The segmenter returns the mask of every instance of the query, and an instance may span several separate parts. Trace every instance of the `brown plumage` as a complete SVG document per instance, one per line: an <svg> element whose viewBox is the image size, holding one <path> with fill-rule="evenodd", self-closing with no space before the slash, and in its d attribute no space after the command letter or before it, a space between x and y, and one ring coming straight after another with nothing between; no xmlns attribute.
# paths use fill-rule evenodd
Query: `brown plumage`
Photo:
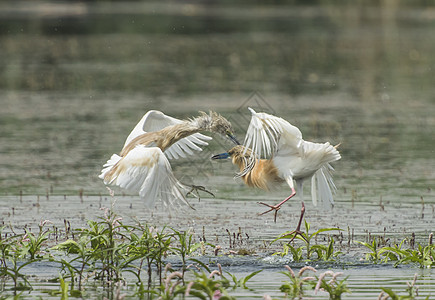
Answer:
<svg viewBox="0 0 435 300"><path fill-rule="evenodd" d="M169 147L179 140L193 134L201 131L202 129L191 125L189 122L183 122L183 123L166 127L158 131L154 132L148 132L138 136L135 138L123 148L120 154L122 156L124 156L138 145L142 145L149 146L154 145L158 147L163 151L164 151Z"/></svg>
<svg viewBox="0 0 435 300"><path fill-rule="evenodd" d="M201 151L201 146L208 145L206 141L212 138L199 133L203 131L215 132L223 136L228 136L234 143L239 144L233 135L233 130L230 122L220 115L214 112L207 114L201 111L199 116L188 120L179 120L165 115L161 112L153 110L146 113L128 136L119 155L115 154L107 161L99 177L103 179L106 184L114 184L132 191L137 191L144 200L151 205L160 197L166 205L173 205L177 201L186 202L181 190L189 187L182 184L174 177L168 159L175 159L189 155L193 155L195 151Z"/></svg>
<svg viewBox="0 0 435 300"><path fill-rule="evenodd" d="M335 189L331 173L333 169L330 163L339 160L341 156L337 149L329 143L315 143L303 140L301 131L284 119L265 113L257 113L252 108L248 108L251 112L251 121L246 134L244 145L235 147L226 153L219 154L212 157L214 159L223 159L231 157L234 164L238 166L240 170L237 176L242 178L247 185L269 190L273 184L280 181L286 181L291 190L291 194L276 205L272 205L262 202L258 203L269 208L265 213L274 211L275 222L277 213L283 204L296 195L295 183L303 200L303 182L311 179L311 194L314 206L318 199L327 207L334 204L332 193ZM300 230L299 225L296 231Z"/></svg>
<svg viewBox="0 0 435 300"><path fill-rule="evenodd" d="M168 126L158 131L154 132L148 132L138 136L129 143L121 150L120 155L122 157L126 156L129 152L139 145L150 146L155 146L159 148L164 152L168 148L181 139L201 131L201 129L193 126L187 121L180 124ZM121 170L122 166L118 161L104 176L104 182L110 182L119 174L125 170Z"/></svg>
<svg viewBox="0 0 435 300"><path fill-rule="evenodd" d="M246 185L258 188L269 191L278 183L283 182L283 181L278 175L278 171L272 160L260 159L256 159L252 168L245 174L241 176ZM232 159L232 163L238 166L241 173L253 158L250 149L244 150L245 149L242 145L238 145L229 150L228 153Z"/></svg>

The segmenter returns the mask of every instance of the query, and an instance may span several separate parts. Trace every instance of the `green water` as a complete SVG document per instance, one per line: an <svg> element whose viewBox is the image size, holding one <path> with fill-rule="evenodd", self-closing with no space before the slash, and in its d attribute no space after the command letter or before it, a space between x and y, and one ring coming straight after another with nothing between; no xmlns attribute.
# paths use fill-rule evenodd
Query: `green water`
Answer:
<svg viewBox="0 0 435 300"><path fill-rule="evenodd" d="M370 233L384 235L399 241L415 232L418 241L423 242L435 228L434 161L435 100L434 95L435 62L434 7L424 1L408 2L383 1L379 4L359 1L338 4L328 1L256 3L208 2L30 2L0 2L0 221L18 230L26 226L35 227L41 219L49 219L61 228L64 218L76 226L84 226L85 220L100 217L99 207L110 205L107 190L97 176L110 155L119 151L127 135L144 113L150 109L158 109L174 117L185 118L196 115L199 110L220 112L233 123L238 137L242 141L249 119L248 106L281 116L300 128L306 140L340 144L342 159L335 163L336 206L332 213L313 207L306 195L307 219L315 228L335 226L354 228L356 237L362 240ZM236 170L228 163L210 162L209 157L232 146L215 135L214 142L195 158L173 162L174 172L183 180L207 186L217 197L191 201L198 210L192 213L169 215L164 211L149 212L134 195L115 189L118 196L116 208L126 218L133 215L157 224L202 230L204 225L209 235L225 238L227 227L231 232L241 228L250 235L254 248L296 225L301 202L298 198L281 210L276 225L270 216L256 216L262 209L256 201L276 202L289 195L288 186L269 193L246 188L232 178ZM410 267L400 272L390 266L378 269L366 268L346 271L356 288L345 299L376 299L379 289L370 289L371 283L382 280L401 291L417 272L422 276L426 293L435 294L433 271ZM277 297L280 265L259 276L257 298L268 292ZM252 265L251 261L234 270L241 274ZM364 255L351 249L356 261ZM242 291L240 297L249 297L249 292ZM263 257L268 251L263 249L257 252ZM58 273L47 271L47 278Z"/></svg>

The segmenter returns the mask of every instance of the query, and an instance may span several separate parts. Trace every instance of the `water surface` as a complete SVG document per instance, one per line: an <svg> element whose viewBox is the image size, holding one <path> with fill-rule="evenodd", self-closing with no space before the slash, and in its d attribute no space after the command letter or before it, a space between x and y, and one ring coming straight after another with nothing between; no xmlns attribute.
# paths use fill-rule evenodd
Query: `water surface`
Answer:
<svg viewBox="0 0 435 300"><path fill-rule="evenodd" d="M25 225L35 229L40 220L49 219L60 229L68 219L74 227L84 226L87 219L97 219L101 214L100 207L109 207L113 200L97 175L110 155L119 151L127 135L144 113L150 109L157 109L177 118L193 117L199 110L220 112L232 122L241 141L249 120L248 106L281 116L300 128L306 140L341 144L342 159L334 164L337 189L335 208L330 212L312 205L305 189L306 218L313 228L336 226L345 229L342 245L347 261L355 264L364 256L361 248L354 244L347 248L348 232L353 232L354 240L365 240L374 235L385 236L393 243L415 234L418 242L427 243L428 234L435 229L434 162L435 141L433 137L435 123L434 74L435 54L434 7L424 4L383 2L379 5L349 4L315 4L310 5L270 4L122 2L56 3L15 1L0 3L0 220L20 232ZM271 266L256 262L258 258L266 257L277 250L267 244L281 233L295 227L300 211L300 199L295 199L280 211L277 223L273 223L272 216L257 216L264 209L256 201L278 202L290 193L286 185L271 193L249 189L233 178L236 169L228 163L211 162L209 157L232 146L216 135L214 142L195 158L173 162L175 173L185 181L205 185L216 194L216 199L203 195L201 202L191 199L196 211L169 214L160 207L152 213L142 205L138 197L115 188L116 200L114 208L126 221L133 217L160 226L167 224L183 230L191 228L229 250L227 233L240 230L250 237L244 246L254 250L257 255L231 270L242 275L256 267L268 269L253 279L253 286L260 285L256 292L238 291L238 296L270 294L277 297L284 262ZM433 294L433 272L412 267L401 268L399 272L390 265L377 268L357 267L343 270L353 291L346 299L376 299L381 285L403 290L416 272L421 276L421 290ZM49 272L46 277L58 275Z"/></svg>

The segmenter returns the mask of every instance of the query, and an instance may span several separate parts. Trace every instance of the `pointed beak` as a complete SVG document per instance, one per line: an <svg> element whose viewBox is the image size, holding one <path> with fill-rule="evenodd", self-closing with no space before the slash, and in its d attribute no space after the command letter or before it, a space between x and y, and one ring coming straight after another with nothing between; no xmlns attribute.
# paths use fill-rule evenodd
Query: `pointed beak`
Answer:
<svg viewBox="0 0 435 300"><path fill-rule="evenodd" d="M226 159L230 157L229 153L225 152L226 153L223 153L215 155L212 156L211 159Z"/></svg>
<svg viewBox="0 0 435 300"><path fill-rule="evenodd" d="M230 140L237 145L241 145L241 144L233 134L229 133L227 135Z"/></svg>

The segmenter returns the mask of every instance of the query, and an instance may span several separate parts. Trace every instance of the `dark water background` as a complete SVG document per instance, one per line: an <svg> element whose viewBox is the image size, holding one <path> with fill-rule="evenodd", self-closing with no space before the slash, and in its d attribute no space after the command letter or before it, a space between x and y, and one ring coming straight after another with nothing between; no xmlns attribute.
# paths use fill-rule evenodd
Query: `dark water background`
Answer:
<svg viewBox="0 0 435 300"><path fill-rule="evenodd" d="M340 2L326 1L222 2L206 1L176 2L116 1L74 2L0 1L0 221L17 229L38 224L41 219L49 219L61 227L65 218L78 227L101 215L98 207L111 205L107 190L97 177L104 162L121 148L128 133L147 110L157 109L178 118L194 116L200 110L217 110L232 122L241 141L249 120L248 106L283 117L300 128L306 140L341 144L342 159L334 164L337 190L335 209L330 213L313 206L306 197L307 217L313 228L336 226L353 229L360 241L372 232L399 241L415 232L418 241L423 242L435 228L435 198L434 194L435 164L435 7L428 1L385 1ZM172 162L176 174L185 181L205 185L217 195L215 199L205 197L199 203L192 199L196 212L170 216L161 210L151 214L135 196L115 189L118 197L115 208L126 217L135 215L145 221L201 231L204 225L210 236L225 236L228 227L232 232L240 228L252 237L252 245L262 255L268 251L257 246L296 225L301 201L297 199L281 210L277 224L272 223L272 216L256 216L262 210L255 201L264 200L274 203L288 195L288 187L270 193L248 189L232 178L236 169L228 163L216 163L209 160L210 155L225 151L231 144L216 136L213 143L195 158ZM402 291L415 272L423 276L423 289L435 295L433 271L407 267L399 271L391 266L377 269L363 267L345 271L354 285L354 292L345 299L366 299L368 292L374 300L379 291L364 286L380 280ZM278 290L276 271L281 270L282 264L258 277L260 294ZM235 270L241 274L252 266L254 259ZM357 260L364 255L352 249L349 260Z"/></svg>

